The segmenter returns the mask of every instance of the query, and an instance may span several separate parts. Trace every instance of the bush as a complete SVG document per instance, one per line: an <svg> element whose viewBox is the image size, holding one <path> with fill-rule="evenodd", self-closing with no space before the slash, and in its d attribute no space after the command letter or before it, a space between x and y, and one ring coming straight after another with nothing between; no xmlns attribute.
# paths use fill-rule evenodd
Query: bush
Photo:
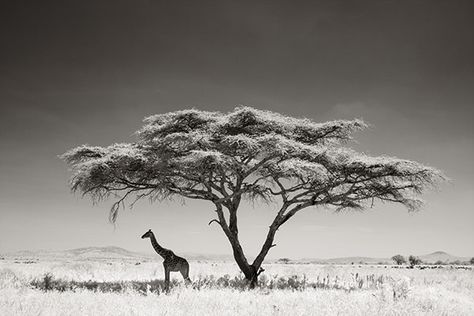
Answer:
<svg viewBox="0 0 474 316"><path fill-rule="evenodd" d="M410 266L414 266L418 265L422 263L422 260L415 256L411 255L410 255L408 260L410 265Z"/></svg>
<svg viewBox="0 0 474 316"><path fill-rule="evenodd" d="M401 265L406 263L406 258L399 254L397 255L396 255L391 258L397 265Z"/></svg>

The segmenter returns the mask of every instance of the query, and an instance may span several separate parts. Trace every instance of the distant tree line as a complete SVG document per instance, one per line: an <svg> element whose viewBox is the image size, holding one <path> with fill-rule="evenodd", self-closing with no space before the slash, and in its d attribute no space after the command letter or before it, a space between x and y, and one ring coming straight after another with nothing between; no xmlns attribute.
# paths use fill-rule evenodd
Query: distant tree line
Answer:
<svg viewBox="0 0 474 316"><path fill-rule="evenodd" d="M420 258L412 255L410 255L407 260L403 255L398 254L391 257L391 258L396 265L403 265L408 263L410 266L414 266L422 264L431 264L423 262ZM434 265L448 265L446 264L455 265L467 265L469 264L474 265L474 257L472 257L469 261L465 261L463 262L459 260L456 260L451 262L443 261L439 260L434 263Z"/></svg>

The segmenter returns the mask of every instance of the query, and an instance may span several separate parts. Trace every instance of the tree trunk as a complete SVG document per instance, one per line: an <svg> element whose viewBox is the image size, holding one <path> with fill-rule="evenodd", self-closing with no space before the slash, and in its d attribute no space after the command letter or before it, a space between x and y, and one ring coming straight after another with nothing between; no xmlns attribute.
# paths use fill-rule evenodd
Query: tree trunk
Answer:
<svg viewBox="0 0 474 316"><path fill-rule="evenodd" d="M269 228L269 230L265 241L260 252L257 256L252 264L257 270L260 268L262 263L263 263L264 259L268 253L269 249L276 245L273 244L273 243L276 232L279 226L276 224L272 224Z"/></svg>
<svg viewBox="0 0 474 316"><path fill-rule="evenodd" d="M260 266L256 267L248 263L247 259L244 254L241 246L239 241L237 237L229 234L228 238L233 250L233 254L235 261L243 273L245 277L249 282L250 288L255 288L256 284L257 286L258 273Z"/></svg>
<svg viewBox="0 0 474 316"><path fill-rule="evenodd" d="M260 267L255 267L252 265L248 264L247 259L240 253L234 251L234 258L238 265L240 269L243 273L245 277L245 279L249 282L249 286L251 289L255 288L258 282L258 278Z"/></svg>
<svg viewBox="0 0 474 316"><path fill-rule="evenodd" d="M251 267L248 262L246 257L245 256L238 240L233 238L231 240L229 237L229 240L233 249L233 254L234 258L240 269L244 274L246 278L250 280L252 273Z"/></svg>
<svg viewBox="0 0 474 316"><path fill-rule="evenodd" d="M251 273L250 278L247 278L248 281L249 279L249 285L250 289L254 289L257 286L258 282L258 277L259 273L258 270L260 269L256 269L252 264L251 267Z"/></svg>
<svg viewBox="0 0 474 316"><path fill-rule="evenodd" d="M257 274L258 269L249 264L247 259L245 256L238 237L237 212L238 207L240 203L240 197L236 197L231 205L227 206L229 213L229 224L227 227L223 226L224 231L228 239L231 244L233 251L234 258L239 267L244 274L245 278L249 281L250 288L254 288L257 283L258 272Z"/></svg>
<svg viewBox="0 0 474 316"><path fill-rule="evenodd" d="M245 277L249 282L249 286L251 289L255 288L258 282L258 276L265 270L261 266L268 252L273 245L274 238L277 228L272 225L270 229L262 249L252 264L249 264L244 254L241 246L239 241L237 237L232 235L227 236L232 247L233 251L234 258L240 269L243 273Z"/></svg>
<svg viewBox="0 0 474 316"><path fill-rule="evenodd" d="M290 205L285 202L282 206L277 215L270 226L264 243L259 253L251 265L252 269L251 282L251 287L256 285L259 274L264 271L261 266L266 256L271 248L275 246L274 241L275 235L280 226L286 222L290 218L299 210L304 207L301 205L299 205L290 210L288 213L285 213Z"/></svg>
<svg viewBox="0 0 474 316"><path fill-rule="evenodd" d="M255 288L258 282L258 277L264 270L260 267L270 248L274 246L273 242L276 231L281 224L281 215L282 211L281 210L270 227L265 241L260 252L252 264L249 264L238 239L237 216L236 217L238 203L229 208L230 213L228 226L223 214L221 205L217 205L217 212L219 219L219 223L232 246L234 259L243 273L245 277L249 282L249 286L251 289Z"/></svg>

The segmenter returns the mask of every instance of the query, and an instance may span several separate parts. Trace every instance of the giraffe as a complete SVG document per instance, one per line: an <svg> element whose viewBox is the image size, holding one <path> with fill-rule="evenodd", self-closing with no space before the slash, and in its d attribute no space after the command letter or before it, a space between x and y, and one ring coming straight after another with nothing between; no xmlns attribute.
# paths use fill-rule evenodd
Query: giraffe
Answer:
<svg viewBox="0 0 474 316"><path fill-rule="evenodd" d="M164 259L163 263L165 274L165 285L166 291L169 291L170 273L174 271L179 271L182 275L185 282L191 282L189 275L189 264L187 260L174 254L174 252L168 249L161 247L158 243L153 232L149 229L141 238L143 239L150 238L152 246L157 253Z"/></svg>

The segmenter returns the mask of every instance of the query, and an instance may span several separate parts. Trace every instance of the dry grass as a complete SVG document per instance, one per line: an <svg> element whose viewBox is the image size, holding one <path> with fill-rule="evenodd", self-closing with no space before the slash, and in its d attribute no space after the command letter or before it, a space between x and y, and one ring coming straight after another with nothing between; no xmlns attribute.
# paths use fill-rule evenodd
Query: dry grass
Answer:
<svg viewBox="0 0 474 316"><path fill-rule="evenodd" d="M348 266L285 264L265 264L266 271L257 289L248 291L245 281L234 264L221 262L191 262L191 277L194 283L186 287L178 275L174 275L171 293L163 294L163 269L160 262L144 261L139 264L135 261L48 261L16 260L1 260L0 265L0 315L217 315L338 315L474 315L474 272L470 270L459 270L446 268L420 270L397 269L381 266Z"/></svg>

